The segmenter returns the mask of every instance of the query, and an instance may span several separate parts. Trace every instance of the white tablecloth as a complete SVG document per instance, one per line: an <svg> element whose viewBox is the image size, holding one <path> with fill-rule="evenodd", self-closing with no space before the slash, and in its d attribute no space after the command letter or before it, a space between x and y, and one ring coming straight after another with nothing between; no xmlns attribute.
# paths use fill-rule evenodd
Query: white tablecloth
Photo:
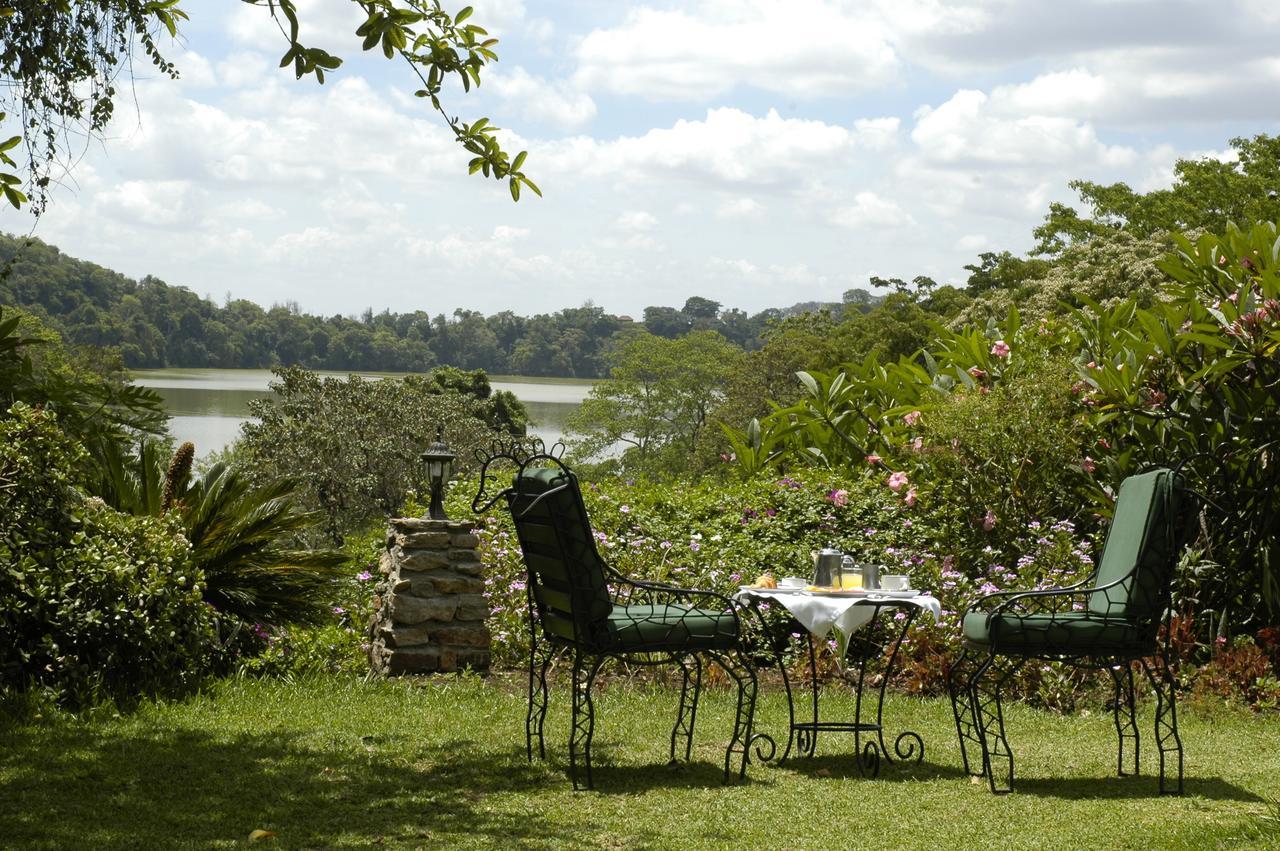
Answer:
<svg viewBox="0 0 1280 851"><path fill-rule="evenodd" d="M821 639L836 629L841 658L846 650L849 636L870 622L876 610L875 604L891 603L901 605L914 605L929 612L937 620L941 615L941 605L935 597L923 593L910 597L887 597L870 592L853 596L840 596L801 592L785 589L744 589L734 596L742 598L747 596L779 602L812 634Z"/></svg>

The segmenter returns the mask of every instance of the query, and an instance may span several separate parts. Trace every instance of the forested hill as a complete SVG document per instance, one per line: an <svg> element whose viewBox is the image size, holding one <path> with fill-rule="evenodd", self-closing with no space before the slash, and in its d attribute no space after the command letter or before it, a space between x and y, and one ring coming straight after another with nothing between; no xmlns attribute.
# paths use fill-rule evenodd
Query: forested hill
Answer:
<svg viewBox="0 0 1280 851"><path fill-rule="evenodd" d="M301 312L296 304L266 308L241 298L219 305L181 286L173 286L149 275L137 281L94 264L71 258L49 244L0 234L0 268L8 267L0 282L0 304L18 306L38 314L72 343L119 347L127 367L174 367L264 368L286 364L333 370L420 371L447 364L465 369L484 368L488 373L597 378L606 372L604 353L613 336L638 327L664 337L676 337L694 329L712 329L746 349L758 348L761 334L771 321L824 305L814 301L751 315L701 297L690 297L682 308L648 307L639 321L618 317L590 304L526 318L506 311L489 316L459 309L450 316L422 311L322 317Z"/></svg>

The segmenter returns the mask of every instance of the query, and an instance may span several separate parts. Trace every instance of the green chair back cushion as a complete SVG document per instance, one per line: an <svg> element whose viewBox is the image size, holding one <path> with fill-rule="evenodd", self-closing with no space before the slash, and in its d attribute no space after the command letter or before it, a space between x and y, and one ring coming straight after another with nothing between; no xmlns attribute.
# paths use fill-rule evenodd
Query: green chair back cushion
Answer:
<svg viewBox="0 0 1280 851"><path fill-rule="evenodd" d="M525 469L514 481L508 499L529 576L530 585L543 629L550 636L573 642L591 642L612 610L603 561L598 554L576 477L556 466Z"/></svg>
<svg viewBox="0 0 1280 851"><path fill-rule="evenodd" d="M1124 579L1117 587L1090 593L1087 608L1090 613L1107 617L1149 620L1162 615L1177 554L1175 550L1179 536L1172 533L1178 512L1175 502L1178 492L1175 474L1166 468L1128 477L1122 482L1115 506L1114 518L1106 538L1094 586L1100 587Z"/></svg>

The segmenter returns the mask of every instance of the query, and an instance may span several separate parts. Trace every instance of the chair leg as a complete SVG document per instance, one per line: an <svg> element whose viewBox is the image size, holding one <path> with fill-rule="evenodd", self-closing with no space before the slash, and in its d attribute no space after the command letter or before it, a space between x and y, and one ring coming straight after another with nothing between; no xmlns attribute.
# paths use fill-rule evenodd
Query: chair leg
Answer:
<svg viewBox="0 0 1280 851"><path fill-rule="evenodd" d="M972 745L980 753L982 746L970 689L970 683L976 656L972 651L965 649L948 671L947 685L957 731L964 770L970 775L981 776L981 771L975 771L969 757L969 746Z"/></svg>
<svg viewBox="0 0 1280 851"><path fill-rule="evenodd" d="M1160 794L1183 794L1183 748L1177 727L1176 696L1177 685L1166 652L1160 651L1151 661L1143 659L1143 667L1156 695L1157 703L1155 722L1155 730L1160 766L1159 784ZM1176 754L1177 776L1177 790L1168 789L1166 766L1170 754ZM1156 664L1159 672L1152 670L1152 663Z"/></svg>
<svg viewBox="0 0 1280 851"><path fill-rule="evenodd" d="M593 658L589 667L584 667L584 653L575 652L572 679L572 716L569 746L570 775L574 790L593 788L591 757L591 747L594 731L594 709L591 694L592 683L604 660L602 656ZM585 784L579 782L577 757L581 751L585 766Z"/></svg>
<svg viewBox="0 0 1280 851"><path fill-rule="evenodd" d="M726 750L725 763L725 782L729 781L732 775L732 763L734 755L741 755L737 775L739 780L744 778L750 755L750 748L753 742L753 725L757 688L757 678L754 668L738 649L725 654L715 653L709 654L738 684L738 696L733 737Z"/></svg>
<svg viewBox="0 0 1280 851"><path fill-rule="evenodd" d="M1006 737L1001 696L1003 686L1024 665L1024 660L1014 659L1003 669L995 664L995 654L991 653L976 670L970 681L970 692L973 709L979 728L983 760L983 772L988 778L991 791L996 794L1005 794L1013 790L1014 759ZM995 768L996 761L1003 763L1004 784L998 783Z"/></svg>
<svg viewBox="0 0 1280 851"><path fill-rule="evenodd" d="M536 738L538 758L545 760L545 745L543 732L548 703L547 671L556 654L556 648L548 648L540 652L536 644L530 650L529 671L528 707L526 718L526 731L527 753L529 761L533 761L534 751L533 744Z"/></svg>
<svg viewBox="0 0 1280 851"><path fill-rule="evenodd" d="M1134 682L1132 662L1125 662L1123 670L1112 667L1107 668L1114 685L1114 694L1113 715L1118 738L1118 776L1136 776L1140 774L1140 737L1136 719ZM1132 772L1125 772L1125 740L1132 741Z"/></svg>
<svg viewBox="0 0 1280 851"><path fill-rule="evenodd" d="M690 760L698 703L700 694L702 665L701 659L697 655L679 660L683 675L679 709L671 737L671 762L676 763L678 742L684 740L684 758L686 762Z"/></svg>

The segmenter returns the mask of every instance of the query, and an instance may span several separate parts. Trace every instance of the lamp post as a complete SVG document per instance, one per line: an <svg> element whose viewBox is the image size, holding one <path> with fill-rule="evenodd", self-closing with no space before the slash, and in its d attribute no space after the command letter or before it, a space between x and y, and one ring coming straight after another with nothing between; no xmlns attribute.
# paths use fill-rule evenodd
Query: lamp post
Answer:
<svg viewBox="0 0 1280 851"><path fill-rule="evenodd" d="M443 481L451 474L452 462L456 455L443 442L443 426L439 426L436 438L420 456L425 468L430 484L431 493L428 514L428 519L439 520L447 520L443 505Z"/></svg>

